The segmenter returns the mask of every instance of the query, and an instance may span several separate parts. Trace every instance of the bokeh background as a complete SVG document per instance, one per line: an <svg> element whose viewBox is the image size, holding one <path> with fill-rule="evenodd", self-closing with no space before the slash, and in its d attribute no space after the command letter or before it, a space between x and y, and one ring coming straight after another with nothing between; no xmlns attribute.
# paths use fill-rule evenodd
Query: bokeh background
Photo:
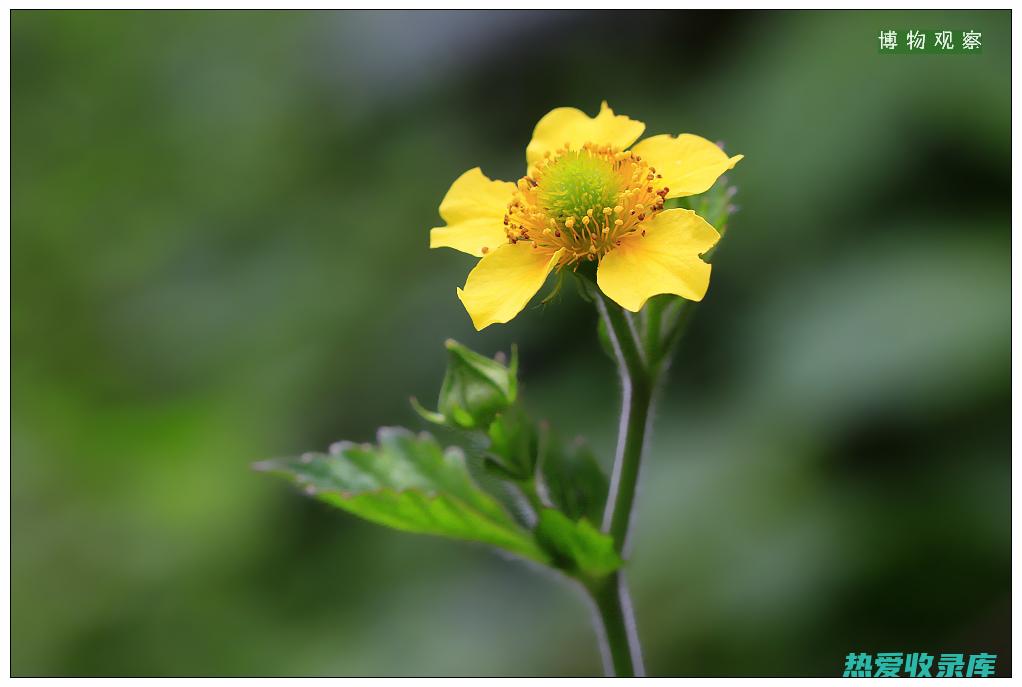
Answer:
<svg viewBox="0 0 1022 687"><path fill-rule="evenodd" d="M1010 33L1008 12L344 13L16 12L12 16L12 671L17 675L521 675L598 673L599 661L585 601L557 579L470 545L387 531L301 497L285 484L248 470L251 460L324 447L336 439L368 440L380 423L420 427L406 399L435 397L449 335L489 354L520 343L527 403L564 432L588 435L605 464L611 457L618 399L613 368L595 343L592 309L569 292L554 306L530 309L511 324L475 333L454 294L474 260L427 248L439 201L456 175L478 164L493 178L517 179L534 122L553 106L573 105L594 113L603 98L658 133L697 132L747 156L731 175L740 209L715 260L714 282L679 353L642 480L631 580L650 673L662 675L838 675L848 651L997 652L999 675L1010 671L1010 295ZM982 55L879 55L880 29L981 30Z"/></svg>

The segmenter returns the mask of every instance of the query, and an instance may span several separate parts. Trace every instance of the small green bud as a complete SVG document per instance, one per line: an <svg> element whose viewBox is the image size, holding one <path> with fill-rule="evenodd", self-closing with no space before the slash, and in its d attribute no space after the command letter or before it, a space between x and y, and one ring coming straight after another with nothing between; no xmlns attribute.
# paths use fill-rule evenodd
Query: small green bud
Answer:
<svg viewBox="0 0 1022 687"><path fill-rule="evenodd" d="M427 421L468 429L486 429L499 414L513 405L517 394L517 350L512 348L510 365L483 356L452 340L444 342L449 354L448 366L439 396L438 409L435 413L424 409L413 400L413 406Z"/></svg>

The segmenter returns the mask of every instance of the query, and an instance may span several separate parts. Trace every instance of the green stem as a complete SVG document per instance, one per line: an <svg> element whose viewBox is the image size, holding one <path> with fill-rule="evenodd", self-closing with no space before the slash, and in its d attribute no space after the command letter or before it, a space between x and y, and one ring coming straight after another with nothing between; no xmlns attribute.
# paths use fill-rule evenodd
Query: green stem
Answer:
<svg viewBox="0 0 1022 687"><path fill-rule="evenodd" d="M650 378L643 350L621 308L598 292L595 296L597 307L607 326L608 333L616 355L623 388L622 412L620 417L618 442L603 528L612 535L619 553L625 551L630 525L639 471L648 429L654 383Z"/></svg>
<svg viewBox="0 0 1022 687"><path fill-rule="evenodd" d="M659 358L660 352L663 306L663 302L653 298L644 308L645 318L645 356L650 366L654 365Z"/></svg>
<svg viewBox="0 0 1022 687"><path fill-rule="evenodd" d="M623 400L615 462L602 528L612 536L617 550L625 555L643 450L650 424L654 382L651 378L645 348L628 317L619 306L605 297L596 287L590 292L603 319L617 360L622 383ZM620 571L589 587L598 609L603 629L604 653L609 674L620 676L642 675L644 671L634 616L627 585Z"/></svg>
<svg viewBox="0 0 1022 687"><path fill-rule="evenodd" d="M653 374L658 379L662 378L673 357L674 352L687 328L696 309L697 303L691 301L679 299L674 305L674 312L669 313L673 316L673 322L669 324L669 329L661 345L661 356L656 362L656 368Z"/></svg>
<svg viewBox="0 0 1022 687"><path fill-rule="evenodd" d="M651 431L654 400L674 353L695 309L693 302L680 301L669 314L664 311L670 306L652 298L639 320L642 331L638 332L630 314L604 295L595 283L593 271L580 270L578 274L584 289L594 302L605 326L618 365L623 395L618 441L602 530L612 536L617 553L626 558L638 478L646 442ZM596 606L601 647L607 675L626 677L645 675L633 609L623 571L619 570L605 578L587 581L585 585Z"/></svg>
<svg viewBox="0 0 1022 687"><path fill-rule="evenodd" d="M644 672L632 608L627 585L620 571L587 586L596 608L605 670L608 676L627 677L643 676Z"/></svg>

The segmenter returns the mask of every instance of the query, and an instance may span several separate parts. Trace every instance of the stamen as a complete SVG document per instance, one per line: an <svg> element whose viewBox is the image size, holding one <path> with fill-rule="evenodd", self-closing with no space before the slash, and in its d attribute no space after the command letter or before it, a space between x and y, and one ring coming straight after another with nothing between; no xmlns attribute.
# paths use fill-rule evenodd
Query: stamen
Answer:
<svg viewBox="0 0 1022 687"><path fill-rule="evenodd" d="M530 174L520 179L503 221L509 243L528 239L535 250L551 254L563 248L563 255L557 267L573 266L582 261L599 260L625 236L634 233L645 234L643 222L663 210L668 188L656 189L652 184L660 175L639 156L612 148L588 143L573 151L567 143L554 153L546 153Z"/></svg>

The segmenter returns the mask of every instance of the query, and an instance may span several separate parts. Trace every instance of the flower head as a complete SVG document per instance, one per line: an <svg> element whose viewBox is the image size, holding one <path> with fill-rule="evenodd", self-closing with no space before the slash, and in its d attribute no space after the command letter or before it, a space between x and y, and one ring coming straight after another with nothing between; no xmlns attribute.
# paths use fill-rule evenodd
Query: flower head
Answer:
<svg viewBox="0 0 1022 687"><path fill-rule="evenodd" d="M509 321L527 305L551 272L595 261L599 288L622 307L637 312L653 294L672 293L698 302L708 289L711 266L699 258L720 239L716 230L691 210L664 208L664 200L702 193L744 156L728 157L716 144L693 134L651 136L632 146L643 132L645 124L613 112L605 101L596 118L573 108L556 108L539 121L526 151L528 173L516 183L489 180L477 167L463 174L453 184L439 207L447 226L432 228L430 247L451 247L481 258L458 294L477 329Z"/></svg>

